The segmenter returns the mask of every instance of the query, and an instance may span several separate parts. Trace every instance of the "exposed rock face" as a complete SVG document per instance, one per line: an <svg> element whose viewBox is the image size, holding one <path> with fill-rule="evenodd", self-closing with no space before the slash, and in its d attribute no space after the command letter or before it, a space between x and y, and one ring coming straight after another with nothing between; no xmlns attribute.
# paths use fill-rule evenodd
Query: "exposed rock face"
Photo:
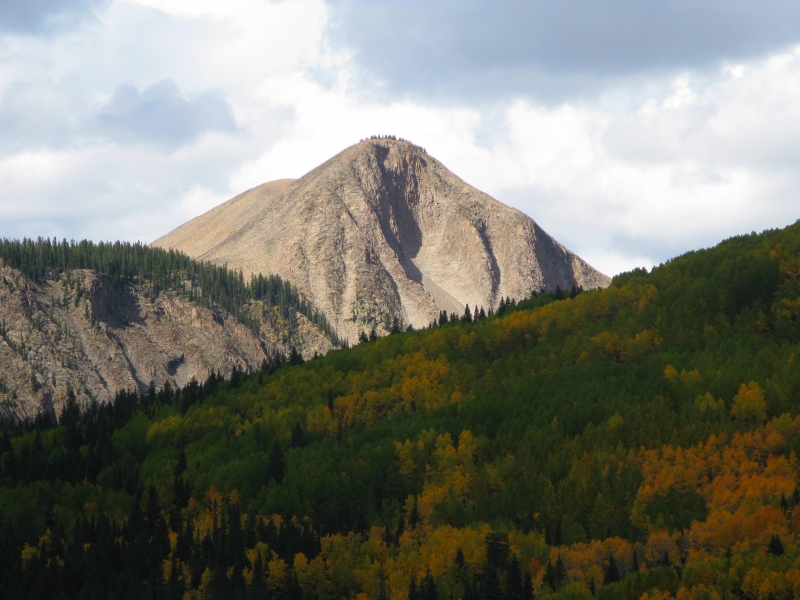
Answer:
<svg viewBox="0 0 800 600"><path fill-rule="evenodd" d="M526 215L503 204L465 183L432 157L411 143L391 140L367 140L349 148L298 180L278 180L249 190L155 241L153 245L184 251L192 257L242 269L247 273L276 273L293 283L321 309L342 335L353 341L360 331L395 316L418 327L427 325L442 310L461 313L466 304L495 308L501 297L524 298L535 290L578 287L587 289L607 286L610 280L558 243Z"/></svg>
<svg viewBox="0 0 800 600"><path fill-rule="evenodd" d="M224 311L199 306L178 295L167 293L152 299L136 286L115 283L105 276L83 270L35 283L0 262L0 371L0 402L5 403L5 410L28 416L49 405L59 410L71 388L80 401L110 401L118 390L146 389L151 380L159 387L168 382L174 386L183 386L194 377L203 382L213 370L227 377L235 367L244 371L258 370L267 353L276 349L286 351L286 340L279 328L264 328L264 339L260 339ZM304 354L323 353L331 348L331 342L299 314L294 339L300 339ZM251 305L255 317L261 307Z"/></svg>

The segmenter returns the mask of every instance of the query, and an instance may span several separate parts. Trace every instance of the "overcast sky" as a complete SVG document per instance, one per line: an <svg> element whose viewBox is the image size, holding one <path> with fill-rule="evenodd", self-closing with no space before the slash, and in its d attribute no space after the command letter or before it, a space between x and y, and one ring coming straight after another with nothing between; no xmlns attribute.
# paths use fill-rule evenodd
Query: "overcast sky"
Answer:
<svg viewBox="0 0 800 600"><path fill-rule="evenodd" d="M346 147L371 134L394 134L416 142L471 184L530 215L554 237L607 274L657 264L686 251L710 245L732 235L788 225L800 218L800 2L590 1L285 0L0 0L0 236L151 240L247 188L273 179L299 176Z"/></svg>

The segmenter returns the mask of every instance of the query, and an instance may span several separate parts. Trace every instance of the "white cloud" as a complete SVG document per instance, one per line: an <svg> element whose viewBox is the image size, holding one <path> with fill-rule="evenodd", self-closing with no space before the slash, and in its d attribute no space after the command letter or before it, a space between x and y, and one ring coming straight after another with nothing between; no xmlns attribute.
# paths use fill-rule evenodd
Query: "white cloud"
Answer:
<svg viewBox="0 0 800 600"><path fill-rule="evenodd" d="M547 108L516 101L506 112L506 131L489 151L468 149L453 158L476 176L475 184L535 217L551 234L609 273L630 267L634 257L650 266L683 251L712 244L730 235L786 225L800 217L800 203L796 200L800 183L795 167L800 134L800 51L793 52L697 78L687 74L678 76L663 97L649 98L631 107L626 102Z"/></svg>
<svg viewBox="0 0 800 600"><path fill-rule="evenodd" d="M528 213L557 239L609 274L638 265L652 266L682 251L715 243L725 236L788 224L798 218L800 179L795 173L800 146L800 49L790 49L767 58L738 61L710 71L660 75L620 84L594 99L546 105L511 97L493 107L501 116L490 121L485 107L462 102L429 104L403 97L376 100L381 81L365 83L346 50L332 50L328 44L329 8L320 0L276 3L248 0L232 3L191 0L117 0L94 19L48 37L5 35L0 40L0 235L152 239L245 189L272 179L299 176L364 136L391 133L418 142L469 183ZM116 129L98 115L116 115Z"/></svg>

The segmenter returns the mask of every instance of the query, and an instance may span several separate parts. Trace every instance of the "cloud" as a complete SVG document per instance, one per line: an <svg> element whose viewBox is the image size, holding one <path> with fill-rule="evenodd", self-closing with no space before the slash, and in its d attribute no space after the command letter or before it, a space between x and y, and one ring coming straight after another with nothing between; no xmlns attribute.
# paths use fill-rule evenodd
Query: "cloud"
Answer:
<svg viewBox="0 0 800 600"><path fill-rule="evenodd" d="M8 87L0 100L0 155L23 151L39 147L62 148L72 143L86 117L88 100L86 91L74 81L63 81L55 84L44 80L14 82Z"/></svg>
<svg viewBox="0 0 800 600"><path fill-rule="evenodd" d="M0 0L0 30L10 32L26 34L51 30L74 24L97 7L107 4L107 0Z"/></svg>
<svg viewBox="0 0 800 600"><path fill-rule="evenodd" d="M795 167L800 147L800 47L762 60L755 60L702 76L678 75L663 93L634 102L625 96L625 90L616 90L612 99L592 105L562 104L556 107L519 100L506 109L502 135L487 149L465 146L450 158L455 172L473 173L473 184L534 217L550 234L589 261L610 273L638 265L650 266L692 249L709 246L732 235L788 225L800 217L797 200L800 178ZM627 93L638 97L638 89Z"/></svg>
<svg viewBox="0 0 800 600"><path fill-rule="evenodd" d="M648 2L621 0L602 2L531 0L512 0L490 4L476 0L395 1L379 0L336 0L336 25L331 34L333 42L352 51L366 87L379 80L387 94L409 94L413 97L473 103L478 99L495 100L521 95L555 103L568 98L592 96L624 80L679 69L704 69L717 66L720 61L739 60L773 52L800 39L800 5L777 0L755 3L739 0Z"/></svg>
<svg viewBox="0 0 800 600"><path fill-rule="evenodd" d="M0 236L45 235L72 238L150 240L245 189L269 180L301 175L349 145L371 134L396 134L420 144L467 182L526 212L558 240L609 274L638 265L648 266L735 234L785 225L798 219L800 139L800 48L790 45L797 25L794 4L776 4L658 2L551 3L540 0L479 4L474 0L449 3L337 1L332 8L319 0L285 2L190 0L113 0L92 23L53 35L0 35Z"/></svg>
<svg viewBox="0 0 800 600"><path fill-rule="evenodd" d="M0 156L22 151L45 148L60 150L110 142L123 145L142 144L168 151L196 142L200 136L209 132L236 133L237 127L233 112L221 90L209 90L187 99L173 80L165 80L147 87L142 91L129 84L119 85L105 102L92 102L92 93L73 78L57 83L41 80L17 83L8 87L0 102Z"/></svg>
<svg viewBox="0 0 800 600"><path fill-rule="evenodd" d="M126 85L117 87L111 99L99 111L96 118L98 130L102 135L119 143L149 142L170 150L195 141L202 134L209 131L232 132L236 130L235 118L221 91L207 91L192 101L184 98L180 93L174 81L165 80L146 88L141 94L134 86Z"/></svg>

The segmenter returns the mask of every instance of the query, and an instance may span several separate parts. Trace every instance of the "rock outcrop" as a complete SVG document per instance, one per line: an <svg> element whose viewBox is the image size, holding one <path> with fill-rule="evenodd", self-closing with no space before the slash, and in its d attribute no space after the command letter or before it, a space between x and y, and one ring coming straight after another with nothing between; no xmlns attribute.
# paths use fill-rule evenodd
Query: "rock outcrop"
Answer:
<svg viewBox="0 0 800 600"><path fill-rule="evenodd" d="M156 241L152 245L180 250L196 258L243 269L245 273L275 273L292 282L322 311L342 336L354 341L359 332L376 324L384 329L394 316L417 327L426 325L444 311L462 313L465 305L496 307L502 296L520 299L536 291L579 286L585 289L607 286L611 280L558 243L526 215L503 204L465 183L422 149L405 141L370 139L354 145L297 180L280 180L255 187L185 224Z"/></svg>
<svg viewBox="0 0 800 600"><path fill-rule="evenodd" d="M0 403L5 412L31 417L44 407L59 410L71 388L80 402L112 400L118 389L145 391L151 381L161 388L168 381L173 387L186 385L193 377L202 383L212 370L228 378L235 368L247 372L259 369L267 355L276 351L287 352L289 344L296 345L306 357L328 351L332 346L329 340L299 313L291 326L291 340L272 318L270 327L264 324L259 337L224 311L196 305L184 297L170 292L151 297L147 291L128 283L117 283L101 274L86 270L78 270L34 282L0 262ZM255 302L248 307L256 320L264 309Z"/></svg>

